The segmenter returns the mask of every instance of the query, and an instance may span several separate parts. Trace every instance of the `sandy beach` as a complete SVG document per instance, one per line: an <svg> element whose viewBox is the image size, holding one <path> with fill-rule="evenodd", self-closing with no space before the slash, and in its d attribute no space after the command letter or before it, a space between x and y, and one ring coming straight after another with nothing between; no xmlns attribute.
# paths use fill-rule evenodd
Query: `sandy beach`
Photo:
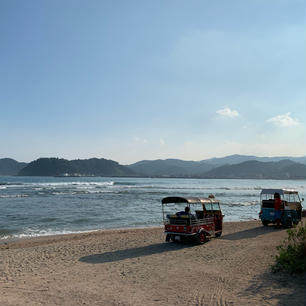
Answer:
<svg viewBox="0 0 306 306"><path fill-rule="evenodd" d="M292 276L282 273L273 274L270 268L276 253L276 248L287 235L285 229L277 230L272 227L263 227L259 221L225 222L223 236L200 245L173 243L166 243L162 228L111 230L80 234L44 237L0 243L0 306L32 305L91 305L116 305L120 306L135 305L188 305L192 306L229 305L261 305L296 306L305 305L305 276Z"/></svg>

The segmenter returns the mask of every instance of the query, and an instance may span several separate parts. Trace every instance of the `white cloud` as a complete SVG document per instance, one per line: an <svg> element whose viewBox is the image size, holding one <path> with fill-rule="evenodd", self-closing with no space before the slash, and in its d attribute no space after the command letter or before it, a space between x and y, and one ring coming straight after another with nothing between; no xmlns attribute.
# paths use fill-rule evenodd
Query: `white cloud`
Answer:
<svg viewBox="0 0 306 306"><path fill-rule="evenodd" d="M232 118L238 117L239 115L238 111L234 110L229 109L231 108L225 107L224 108L216 111L216 113L220 115L221 116Z"/></svg>
<svg viewBox="0 0 306 306"><path fill-rule="evenodd" d="M165 141L161 138L160 140L160 144L163 145L165 145Z"/></svg>
<svg viewBox="0 0 306 306"><path fill-rule="evenodd" d="M271 122L272 123L276 126L281 127L287 127L294 126L298 124L298 120L293 118L290 115L292 114L289 112L283 115L278 115L267 120L267 122Z"/></svg>

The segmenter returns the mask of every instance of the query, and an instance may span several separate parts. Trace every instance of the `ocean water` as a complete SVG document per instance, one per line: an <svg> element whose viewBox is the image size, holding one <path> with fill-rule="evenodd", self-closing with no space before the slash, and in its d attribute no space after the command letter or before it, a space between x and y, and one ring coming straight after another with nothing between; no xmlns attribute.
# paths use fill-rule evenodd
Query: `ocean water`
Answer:
<svg viewBox="0 0 306 306"><path fill-rule="evenodd" d="M137 227L149 227L162 225L161 198L168 196L193 196L206 197L210 194L214 194L216 198L220 200L223 213L226 221L233 221L257 219L260 208L259 195L262 188L293 188L299 191L301 198L306 196L306 180L257 180L171 179L149 178L119 178L91 177L87 178L59 177L0 177L0 240L15 237L26 237L83 232L101 229Z"/></svg>

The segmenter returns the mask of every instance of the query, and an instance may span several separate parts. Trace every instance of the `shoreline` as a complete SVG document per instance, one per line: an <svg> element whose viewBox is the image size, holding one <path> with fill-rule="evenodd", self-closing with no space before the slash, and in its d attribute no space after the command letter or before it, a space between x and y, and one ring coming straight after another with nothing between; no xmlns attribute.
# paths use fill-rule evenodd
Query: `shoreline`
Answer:
<svg viewBox="0 0 306 306"><path fill-rule="evenodd" d="M161 226L139 227L133 227L113 228L109 228L92 230L76 232L57 234L51 235L29 236L22 237L18 237L0 238L0 250L2 244L7 244L17 242L24 242L34 240L32 241L39 240L52 240L52 241L56 240L56 238L69 240L69 238L73 238L91 235L92 234L100 234L115 233L119 233L123 231L144 230L148 230L152 229L152 230L160 228L163 228L162 224ZM239 222L241 221L236 221Z"/></svg>
<svg viewBox="0 0 306 306"><path fill-rule="evenodd" d="M72 236L85 235L96 233L105 232L107 233L133 230L142 230L153 229L151 230L158 229L163 229L165 225L156 226L158 225L154 226L129 227L104 228L85 231L77 231L69 233L63 233L47 235L28 236L20 237L15 237L1 238L0 236L0 246L3 244L7 244L13 242L34 240L35 239L54 239L57 237L62 238L66 237L68 238ZM259 219L250 219L248 220L228 221L224 221L223 224L244 222L259 221Z"/></svg>

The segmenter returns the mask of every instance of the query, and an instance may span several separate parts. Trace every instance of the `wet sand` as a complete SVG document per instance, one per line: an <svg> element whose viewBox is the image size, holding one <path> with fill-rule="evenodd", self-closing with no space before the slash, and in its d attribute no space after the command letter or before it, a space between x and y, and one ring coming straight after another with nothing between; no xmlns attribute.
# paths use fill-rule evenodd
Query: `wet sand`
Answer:
<svg viewBox="0 0 306 306"><path fill-rule="evenodd" d="M282 273L272 274L271 269L276 253L276 246L280 244L287 235L285 229L277 230L272 227L263 227L259 221L225 222L222 238L213 239L202 245L174 243L166 243L162 228L111 230L80 234L55 236L18 240L0 244L0 305L6 306L31 305L72 305L116 305L120 306L153 305L192 305L197 306L224 305L252 305L305 306L306 288L305 276L292 276Z"/></svg>

